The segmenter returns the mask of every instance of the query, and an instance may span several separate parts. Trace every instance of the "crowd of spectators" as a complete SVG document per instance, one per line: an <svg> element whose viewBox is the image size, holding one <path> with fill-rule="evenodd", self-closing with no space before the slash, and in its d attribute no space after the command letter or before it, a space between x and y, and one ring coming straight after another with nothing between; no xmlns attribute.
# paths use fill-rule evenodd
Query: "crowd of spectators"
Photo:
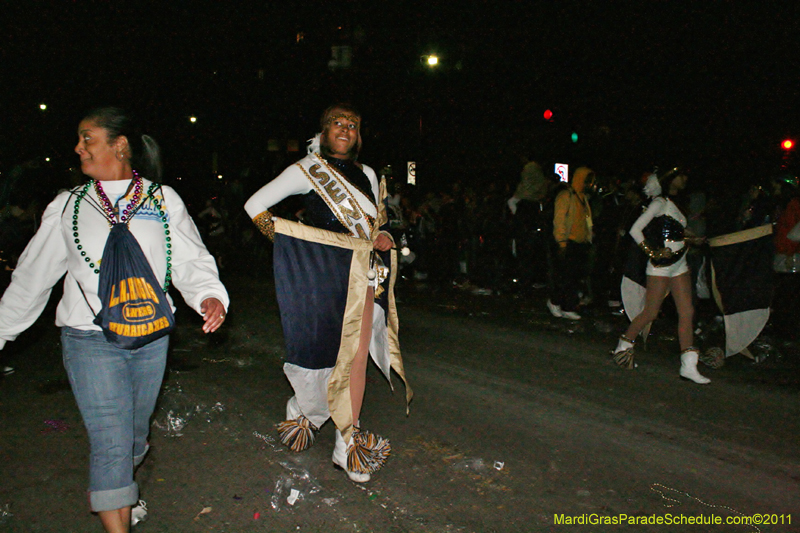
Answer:
<svg viewBox="0 0 800 533"><path fill-rule="evenodd" d="M421 282L485 295L506 294L549 296L554 288L554 269L558 268L558 248L553 236L554 198L571 185L526 156L522 158L517 173L480 181L454 180L438 190L422 190L389 177L391 230L399 246L407 248L407 255L401 256L401 280ZM774 308L778 324L797 301L800 284L800 244L785 237L800 218L800 195L796 176L786 175L753 180L750 185L717 187L701 176L693 176L685 195L689 229L694 235L709 237L772 223L776 229L776 294ZM620 286L625 252L630 245L628 230L647 204L641 189L649 170L642 175L621 175L601 171L596 173L594 190L587 194L593 221L593 237L585 276L580 288L581 306L608 306L612 312L620 313ZM221 183L205 197L187 201L206 242L223 270L239 263L248 254L266 264L271 249L254 232L242 208L248 176ZM3 175L0 244L3 263L10 271L38 221L36 200L15 184L22 169ZM700 273L705 250L693 248L688 257L695 279ZM302 221L302 211L290 202L278 207L277 215ZM792 337L795 324L791 320L780 328Z"/></svg>
<svg viewBox="0 0 800 533"><path fill-rule="evenodd" d="M513 293L524 296L553 293L558 250L553 234L554 199L569 186L555 174L542 173L544 188L537 188L537 197L526 200L525 170L530 171L530 160L524 159L522 176L480 184L453 183L440 191L419 192L412 185L392 183L390 201L392 228L397 243L403 242L412 253L401 263L403 279L430 282L483 295ZM797 178L790 174L755 180L738 188L732 182L720 188L696 175L685 192L683 205L687 212L689 232L699 237L711 237L768 224L774 224L776 248L775 320L779 323L786 320L787 310L798 302L800 281L800 243L786 239L786 234L800 219L800 195ZM587 195L593 219L593 238L588 260L588 268L580 290L582 306L608 306L612 312L621 313L620 285L626 252L632 243L627 232L648 203L642 189L648 171L642 175L625 176L597 173L595 191ZM692 249L688 257L696 287L698 276L702 276L700 296L709 299L708 249L706 245ZM795 323L780 328L784 336L794 337Z"/></svg>

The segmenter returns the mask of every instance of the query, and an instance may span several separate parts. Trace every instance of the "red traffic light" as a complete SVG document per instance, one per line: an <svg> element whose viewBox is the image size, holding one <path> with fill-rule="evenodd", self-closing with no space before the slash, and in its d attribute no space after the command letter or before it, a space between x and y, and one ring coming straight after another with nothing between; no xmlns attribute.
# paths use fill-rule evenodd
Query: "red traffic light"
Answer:
<svg viewBox="0 0 800 533"><path fill-rule="evenodd" d="M552 120L553 116L553 112L549 109L548 109L544 111L543 115L544 119L548 121Z"/></svg>
<svg viewBox="0 0 800 533"><path fill-rule="evenodd" d="M794 141L790 139L786 139L781 143L781 147L785 150L791 150L794 146Z"/></svg>

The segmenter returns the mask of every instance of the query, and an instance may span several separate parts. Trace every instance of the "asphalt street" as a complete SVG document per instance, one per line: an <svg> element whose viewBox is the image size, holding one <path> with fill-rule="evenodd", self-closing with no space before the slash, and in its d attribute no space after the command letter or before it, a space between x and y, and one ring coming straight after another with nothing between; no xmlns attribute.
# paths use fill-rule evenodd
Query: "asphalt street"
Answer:
<svg viewBox="0 0 800 533"><path fill-rule="evenodd" d="M277 444L274 429L292 392L281 371L282 337L268 266L254 261L239 273L222 272L234 301L223 333L205 338L192 311L180 307L164 388L153 420L151 455L137 473L142 498L148 502L149 519L133 528L139 532L252 531L407 532L607 531L766 532L800 531L800 456L796 444L800 414L797 400L800 381L792 346L758 364L736 355L720 369L701 368L713 383L703 387L678 379L678 358L669 317L659 320L635 371L623 371L610 363L608 353L625 322L601 306L588 310L580 324L551 317L544 306L546 295L486 295L410 283L398 287L401 339L407 374L416 394L407 417L402 382L395 377L393 391L376 369L370 369L362 425L392 440L392 457L367 485L353 484L330 464L334 428L326 423L311 450L295 455ZM88 512L86 498L88 443L60 361L60 349L52 302L40 321L4 353L17 372L0 380L0 532L99 531L99 521ZM720 525L687 524L688 519L721 519ZM763 522L757 526L729 524L753 519ZM617 524L583 524L579 521L621 521Z"/></svg>

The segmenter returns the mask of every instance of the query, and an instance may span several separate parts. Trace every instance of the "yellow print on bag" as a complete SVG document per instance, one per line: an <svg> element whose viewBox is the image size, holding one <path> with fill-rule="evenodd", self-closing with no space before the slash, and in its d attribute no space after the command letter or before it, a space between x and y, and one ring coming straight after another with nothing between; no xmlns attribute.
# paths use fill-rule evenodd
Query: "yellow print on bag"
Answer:
<svg viewBox="0 0 800 533"><path fill-rule="evenodd" d="M138 277L123 279L119 283L112 286L111 296L109 302L109 308L113 307L121 303L138 300L151 300L157 304L160 302L156 292L153 288L144 278Z"/></svg>
<svg viewBox="0 0 800 533"><path fill-rule="evenodd" d="M147 302L128 303L123 306L122 315L127 322L143 322L154 319L156 315L156 309L152 302L146 301Z"/></svg>
<svg viewBox="0 0 800 533"><path fill-rule="evenodd" d="M169 327L169 321L165 316L154 321L143 324L136 324L132 325L128 324L121 324L113 322L109 323L109 328L112 332L125 337L139 337L148 335Z"/></svg>

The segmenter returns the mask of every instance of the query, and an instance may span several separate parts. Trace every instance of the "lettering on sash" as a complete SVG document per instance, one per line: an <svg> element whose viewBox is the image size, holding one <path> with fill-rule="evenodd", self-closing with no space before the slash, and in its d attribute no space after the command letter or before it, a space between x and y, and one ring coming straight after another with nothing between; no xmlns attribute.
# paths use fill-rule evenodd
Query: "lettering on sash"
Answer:
<svg viewBox="0 0 800 533"><path fill-rule="evenodd" d="M351 218L354 222L361 219L361 214L357 210L348 208L342 203L340 207L342 214L346 216L348 220L349 225L352 225ZM348 198L348 201L352 208L352 199Z"/></svg>
<svg viewBox="0 0 800 533"><path fill-rule="evenodd" d="M346 195L339 189L334 181L331 181L325 185L324 188L330 195L332 200L338 205L346 198Z"/></svg>
<svg viewBox="0 0 800 533"><path fill-rule="evenodd" d="M309 168L310 175L319 181L320 185L325 186L330 179L330 177L327 173L323 172L317 172L321 168L321 164L315 164Z"/></svg>
<svg viewBox="0 0 800 533"><path fill-rule="evenodd" d="M309 169L309 174L319 182L330 196L331 200L340 208L341 214L345 216L348 226L352 226L353 222L362 219L361 215L357 210L353 208L352 201L339 187L336 181L332 179L326 172L318 171L322 167L318 164L314 164ZM360 227L359 236L363 237L366 233ZM351 207L347 207L343 202L347 199Z"/></svg>
<svg viewBox="0 0 800 533"><path fill-rule="evenodd" d="M354 236L362 239L371 240L368 232L370 228L362 210L346 185L346 180L342 178L337 178L337 172L331 168L333 175L321 170L322 164L315 163L306 168L302 161L296 164L301 168L334 213L343 226L349 227Z"/></svg>
<svg viewBox="0 0 800 533"><path fill-rule="evenodd" d="M359 238L369 240L369 236L367 236L362 226L360 225L356 225L355 228Z"/></svg>

